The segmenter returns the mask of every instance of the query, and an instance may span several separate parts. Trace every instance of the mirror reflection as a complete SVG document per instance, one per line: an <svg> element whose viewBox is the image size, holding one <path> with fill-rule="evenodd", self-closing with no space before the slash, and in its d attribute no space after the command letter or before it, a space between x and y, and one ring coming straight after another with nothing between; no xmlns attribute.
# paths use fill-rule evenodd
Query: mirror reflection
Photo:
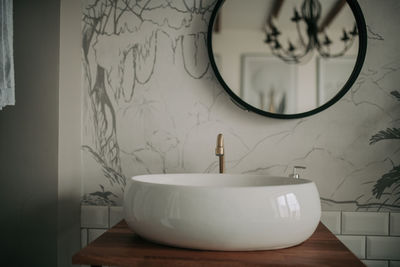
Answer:
<svg viewBox="0 0 400 267"><path fill-rule="evenodd" d="M254 107L268 112L282 114L294 114L310 111L324 104L332 98L341 90L348 79L355 65L358 51L358 32L354 15L345 0L226 0L219 10L215 20L212 36L212 47L214 59L220 74L230 89L243 100Z"/></svg>

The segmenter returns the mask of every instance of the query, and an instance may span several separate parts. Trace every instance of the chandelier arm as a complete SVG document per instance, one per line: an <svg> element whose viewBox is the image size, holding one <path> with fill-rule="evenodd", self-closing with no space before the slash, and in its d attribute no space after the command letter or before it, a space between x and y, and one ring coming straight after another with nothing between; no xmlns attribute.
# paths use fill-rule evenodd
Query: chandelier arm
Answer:
<svg viewBox="0 0 400 267"><path fill-rule="evenodd" d="M331 51L330 47L328 47L325 49L324 50L321 46L320 48L317 48L317 50L320 55L320 56L325 58L329 57L330 53L330 49Z"/></svg>
<svg viewBox="0 0 400 267"><path fill-rule="evenodd" d="M299 63L301 59L307 55L308 55L310 49L306 49L303 53L297 55L291 52L290 52L282 47L278 49L275 49L270 43L269 45L273 55L276 56L286 62L291 63Z"/></svg>
<svg viewBox="0 0 400 267"><path fill-rule="evenodd" d="M318 44L316 47L317 50L320 56L325 57L329 57L331 49L330 50L330 46L327 46L321 45L321 43L318 37L318 36L317 34Z"/></svg>
<svg viewBox="0 0 400 267"><path fill-rule="evenodd" d="M296 22L296 27L299 37L301 43L303 47L307 47L307 45L304 40L302 33L301 34L300 23L298 22ZM309 42L310 44L310 41Z"/></svg>
<svg viewBox="0 0 400 267"><path fill-rule="evenodd" d="M298 28L298 32L302 43L302 45L301 49L303 50L300 54L294 55L294 53L289 51L282 47L278 48L284 52L280 54L283 57L288 58L292 58L301 59L307 55L313 48L311 43L310 41L306 44L305 45L304 39L301 34L301 33ZM269 43L271 50L276 50L273 45L272 43ZM279 41L277 36L275 40L278 41ZM298 26L300 24L296 23L297 25Z"/></svg>
<svg viewBox="0 0 400 267"><path fill-rule="evenodd" d="M354 42L355 38L356 37L352 36L349 41L344 44L343 50L340 51L340 52L333 54L331 54L329 50L329 52L324 52L321 48L320 46L316 48L321 56L324 57L331 58L335 58L343 56L352 46Z"/></svg>
<svg viewBox="0 0 400 267"><path fill-rule="evenodd" d="M289 63L291 62L295 62L297 61L296 57L287 57L283 55L282 55L281 51L283 50L281 49L276 49L270 45L270 48L273 55L279 58L284 61Z"/></svg>
<svg viewBox="0 0 400 267"><path fill-rule="evenodd" d="M273 53L274 55L275 56L279 58L285 62L289 64L294 64L298 63L298 59L296 58L289 58L285 57L282 55L278 53Z"/></svg>
<svg viewBox="0 0 400 267"><path fill-rule="evenodd" d="M301 6L302 19L294 21L296 24L296 28L298 35L297 49L291 45L289 39L289 48L287 49L283 47L279 41L278 35L272 40L276 41L268 43L269 46L273 55L281 59L286 62L293 63L299 63L304 58L309 55L312 50L317 50L321 57L328 58L334 58L343 56L352 46L354 42L355 36L352 34L348 40L343 42L343 49L336 53L331 53L333 49L329 45L323 45L317 33L314 34L315 27L314 23L320 18L321 6L318 0L314 1L315 0L304 0L302 7ZM306 36L304 36L300 24L301 22L305 23L308 28ZM265 29L267 34L268 25L266 20Z"/></svg>

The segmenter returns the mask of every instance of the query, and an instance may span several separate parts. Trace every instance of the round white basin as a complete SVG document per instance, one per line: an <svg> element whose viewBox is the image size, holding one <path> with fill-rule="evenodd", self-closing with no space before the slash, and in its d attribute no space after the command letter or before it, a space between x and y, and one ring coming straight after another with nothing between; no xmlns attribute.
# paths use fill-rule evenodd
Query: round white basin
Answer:
<svg viewBox="0 0 400 267"><path fill-rule="evenodd" d="M144 175L131 178L125 190L124 199L124 208L126 221L132 230L143 238L163 244L187 248L207 250L240 251L278 249L296 245L308 239L316 229L320 219L321 210L319 194L314 182L304 179L255 175L210 174L160 174L158 175Z"/></svg>

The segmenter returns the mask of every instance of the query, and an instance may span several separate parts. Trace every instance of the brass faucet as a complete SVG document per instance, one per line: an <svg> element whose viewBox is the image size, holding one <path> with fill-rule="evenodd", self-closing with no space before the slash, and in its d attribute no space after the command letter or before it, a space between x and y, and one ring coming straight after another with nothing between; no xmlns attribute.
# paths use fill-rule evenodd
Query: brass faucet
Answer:
<svg viewBox="0 0 400 267"><path fill-rule="evenodd" d="M215 152L216 156L220 157L219 158L219 171L220 173L224 173L224 166L225 168L224 159L224 147L223 136L222 134L218 134L217 139L217 144Z"/></svg>

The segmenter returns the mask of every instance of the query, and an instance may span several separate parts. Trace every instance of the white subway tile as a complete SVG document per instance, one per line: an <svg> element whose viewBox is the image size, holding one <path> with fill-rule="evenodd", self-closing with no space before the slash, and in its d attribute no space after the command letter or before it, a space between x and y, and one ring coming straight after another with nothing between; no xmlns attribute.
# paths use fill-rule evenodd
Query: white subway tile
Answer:
<svg viewBox="0 0 400 267"><path fill-rule="evenodd" d="M358 258L363 259L365 258L365 236L359 236L341 235L337 235L337 238L350 250L355 254Z"/></svg>
<svg viewBox="0 0 400 267"><path fill-rule="evenodd" d="M389 263L388 261L376 260L362 260L363 263L368 267L389 267Z"/></svg>
<svg viewBox="0 0 400 267"><path fill-rule="evenodd" d="M391 213L390 216L390 235L393 236L400 236L400 213Z"/></svg>
<svg viewBox="0 0 400 267"><path fill-rule="evenodd" d="M396 237L368 236L367 239L367 259L380 259L400 260L400 237Z"/></svg>
<svg viewBox="0 0 400 267"><path fill-rule="evenodd" d="M124 217L123 207L110 207L110 227L112 227L116 224L120 222Z"/></svg>
<svg viewBox="0 0 400 267"><path fill-rule="evenodd" d="M341 212L339 211L322 211L321 214L321 222L334 234L340 234L341 222Z"/></svg>
<svg viewBox="0 0 400 267"><path fill-rule="evenodd" d="M99 237L100 236L108 230L106 229L88 229L89 233L88 231L88 241L89 243L93 241Z"/></svg>
<svg viewBox="0 0 400 267"><path fill-rule="evenodd" d="M388 235L389 231L389 213L379 212L342 212L342 234L363 235Z"/></svg>
<svg viewBox="0 0 400 267"><path fill-rule="evenodd" d="M400 261L390 261L390 267L400 267Z"/></svg>
<svg viewBox="0 0 400 267"><path fill-rule="evenodd" d="M88 240L88 233L87 229L81 229L81 248L83 248L87 246Z"/></svg>
<svg viewBox="0 0 400 267"><path fill-rule="evenodd" d="M108 228L109 226L109 207L105 206L82 206L81 209L81 227L86 228Z"/></svg>

